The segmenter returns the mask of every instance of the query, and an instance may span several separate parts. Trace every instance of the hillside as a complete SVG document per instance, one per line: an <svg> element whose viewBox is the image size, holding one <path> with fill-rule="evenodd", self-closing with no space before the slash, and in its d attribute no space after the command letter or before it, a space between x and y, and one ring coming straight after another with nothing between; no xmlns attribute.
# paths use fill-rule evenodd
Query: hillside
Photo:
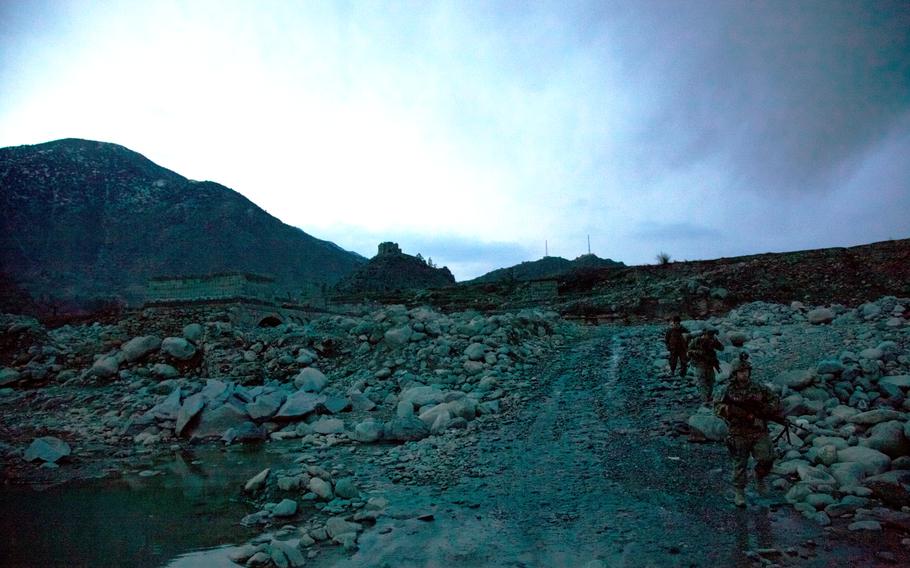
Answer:
<svg viewBox="0 0 910 568"><path fill-rule="evenodd" d="M367 263L337 283L333 290L336 296L354 298L378 297L386 294L407 291L431 289L455 285L454 277L447 267L435 268L420 258L403 253L395 243L381 243L379 247L379 253Z"/></svg>
<svg viewBox="0 0 910 568"><path fill-rule="evenodd" d="M117 297L132 305L141 302L147 279L152 276L237 271L274 275L278 294L294 294L323 285L331 285L366 261L362 257L280 222L234 190L210 181L195 182L159 166L136 152L114 144L74 139L66 139L37 145L0 148L0 264L8 292L0 307L9 312L23 305L12 298L25 292L46 308L50 304L61 310L84 307L100 300Z"/></svg>
<svg viewBox="0 0 910 568"><path fill-rule="evenodd" d="M507 281L512 280L525 281L543 278L549 278L565 276L574 270L597 268L611 268L624 267L624 263L606 259L602 259L592 254L585 254L571 261L561 257L546 256L536 261L526 261L514 266L497 269L468 282L469 283L486 283Z"/></svg>

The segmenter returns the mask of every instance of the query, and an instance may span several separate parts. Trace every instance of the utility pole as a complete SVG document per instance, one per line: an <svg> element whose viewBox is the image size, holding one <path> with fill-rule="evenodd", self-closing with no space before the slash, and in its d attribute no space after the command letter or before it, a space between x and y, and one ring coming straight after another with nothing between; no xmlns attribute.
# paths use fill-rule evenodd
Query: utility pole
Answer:
<svg viewBox="0 0 910 568"><path fill-rule="evenodd" d="M545 257L549 256L548 255L548 242L549 241L545 240Z"/></svg>
<svg viewBox="0 0 910 568"><path fill-rule="evenodd" d="M591 254L590 237L590 235L587 235L588 254L589 255Z"/></svg>

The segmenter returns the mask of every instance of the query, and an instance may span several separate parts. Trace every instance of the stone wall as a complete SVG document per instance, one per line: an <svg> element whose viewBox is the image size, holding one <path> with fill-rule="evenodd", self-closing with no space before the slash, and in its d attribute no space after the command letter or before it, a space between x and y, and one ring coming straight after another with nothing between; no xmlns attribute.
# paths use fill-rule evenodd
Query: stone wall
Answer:
<svg viewBox="0 0 910 568"><path fill-rule="evenodd" d="M153 304L162 302L242 298L249 298L267 301L272 301L274 293L274 280L268 277L244 273L224 273L215 275L162 277L150 279L148 283L146 301Z"/></svg>

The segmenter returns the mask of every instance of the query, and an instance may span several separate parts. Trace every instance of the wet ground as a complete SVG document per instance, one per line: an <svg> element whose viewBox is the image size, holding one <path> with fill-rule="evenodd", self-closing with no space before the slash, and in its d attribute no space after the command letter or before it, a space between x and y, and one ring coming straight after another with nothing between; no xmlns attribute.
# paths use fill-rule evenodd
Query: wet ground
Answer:
<svg viewBox="0 0 910 568"><path fill-rule="evenodd" d="M307 566L449 566L751 566L770 563L804 566L862 566L887 565L875 552L890 551L898 564L908 560L896 534L863 537L838 526L823 529L794 512L774 490L750 494L751 505L743 511L732 506L728 492L728 458L722 444L691 444L679 428L697 407L693 386L683 380L665 388L651 379L651 353L643 347L657 341L659 329L647 326L631 328L599 328L582 340L567 345L536 373L525 403L461 439L461 445L439 447L439 467L415 476L415 485L402 482L400 461L383 465L384 447L341 448L326 458L350 464L367 455L376 458L357 472L363 488L390 501L386 516L362 535L354 555L333 547L322 551ZM44 491L0 489L0 528L4 534L0 556L6 566L231 566L222 545L243 543L259 532L239 526L238 521L252 510L238 498L241 483L264 467L290 462L285 446L269 444L267 451L211 450L148 466L162 475L144 478L135 470L120 480L57 487Z"/></svg>

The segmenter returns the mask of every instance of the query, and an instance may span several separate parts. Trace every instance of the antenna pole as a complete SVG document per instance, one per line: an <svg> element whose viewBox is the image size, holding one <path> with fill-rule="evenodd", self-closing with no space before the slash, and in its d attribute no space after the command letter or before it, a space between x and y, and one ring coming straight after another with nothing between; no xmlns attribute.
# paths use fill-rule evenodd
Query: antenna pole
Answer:
<svg viewBox="0 0 910 568"><path fill-rule="evenodd" d="M545 240L545 257L549 256L548 255L548 242L549 241Z"/></svg>
<svg viewBox="0 0 910 568"><path fill-rule="evenodd" d="M587 236L588 253L590 256L591 252L590 239L590 235Z"/></svg>

